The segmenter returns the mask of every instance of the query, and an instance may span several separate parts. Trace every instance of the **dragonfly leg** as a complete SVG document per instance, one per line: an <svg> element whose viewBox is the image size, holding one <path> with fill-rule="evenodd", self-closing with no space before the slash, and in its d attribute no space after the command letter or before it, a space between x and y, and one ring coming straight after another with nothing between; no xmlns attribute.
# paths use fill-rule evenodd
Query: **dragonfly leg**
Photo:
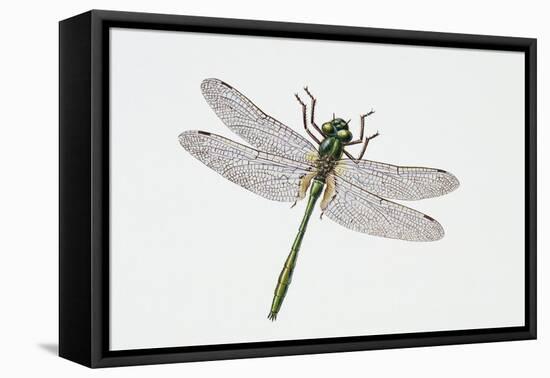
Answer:
<svg viewBox="0 0 550 378"><path fill-rule="evenodd" d="M355 162L359 161L347 151L344 149L343 151L346 156L351 160Z"/></svg>
<svg viewBox="0 0 550 378"><path fill-rule="evenodd" d="M376 133L370 136L365 138L364 144L360 154L358 160L361 160L365 153L369 142L371 140L380 135L379 134L378 130Z"/></svg>
<svg viewBox="0 0 550 378"><path fill-rule="evenodd" d="M315 115L314 117L315 112L315 108L317 100L311 93L308 88L307 86L303 88L305 89L304 90L310 98L311 100L311 112L310 121L312 126L322 135L324 135L318 126L315 122Z"/></svg>
<svg viewBox="0 0 550 378"><path fill-rule="evenodd" d="M359 138L346 144L347 145L353 145L358 144L363 142L364 131L365 127L365 118L375 113L375 112L372 108L368 113L360 115L360 134Z"/></svg>
<svg viewBox="0 0 550 378"><path fill-rule="evenodd" d="M343 152L352 160L357 163L358 161L362 159L366 151L369 141L379 136L379 132L377 131L376 133L372 135L365 138L363 144L364 142L363 147L358 158L353 157L350 153L345 150Z"/></svg>
<svg viewBox="0 0 550 378"><path fill-rule="evenodd" d="M304 128L305 130L308 134L317 144L321 144L321 143L317 137L310 131L307 125L307 107L306 105L296 93L295 96L297 100L300 104L302 108L302 116Z"/></svg>

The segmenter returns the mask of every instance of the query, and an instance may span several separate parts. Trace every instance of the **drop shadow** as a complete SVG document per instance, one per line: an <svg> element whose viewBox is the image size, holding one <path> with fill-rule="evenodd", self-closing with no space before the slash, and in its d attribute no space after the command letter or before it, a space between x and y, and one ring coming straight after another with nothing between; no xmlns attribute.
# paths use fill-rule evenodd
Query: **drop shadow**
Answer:
<svg viewBox="0 0 550 378"><path fill-rule="evenodd" d="M37 346L41 349L51 354L58 355L58 344L56 343L39 343Z"/></svg>

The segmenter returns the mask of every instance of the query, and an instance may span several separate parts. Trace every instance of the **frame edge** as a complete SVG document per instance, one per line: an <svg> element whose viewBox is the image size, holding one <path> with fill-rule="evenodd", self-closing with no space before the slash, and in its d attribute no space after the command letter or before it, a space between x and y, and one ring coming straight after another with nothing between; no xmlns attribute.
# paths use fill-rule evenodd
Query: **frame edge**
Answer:
<svg viewBox="0 0 550 378"><path fill-rule="evenodd" d="M91 12L87 12L59 22L59 356L80 364L90 367L92 338L91 331L91 285L92 273L90 263L91 251L90 212L91 185L90 174L90 125L92 114L90 106L91 70L91 50L92 42L90 36Z"/></svg>
<svg viewBox="0 0 550 378"><path fill-rule="evenodd" d="M531 339L537 339L537 39L533 38L526 40L525 54L526 58L525 72L526 86L526 113L525 124L527 136L525 143L526 149L525 163L526 183L526 220L527 224L526 235L526 279L526 321L528 325L528 331Z"/></svg>

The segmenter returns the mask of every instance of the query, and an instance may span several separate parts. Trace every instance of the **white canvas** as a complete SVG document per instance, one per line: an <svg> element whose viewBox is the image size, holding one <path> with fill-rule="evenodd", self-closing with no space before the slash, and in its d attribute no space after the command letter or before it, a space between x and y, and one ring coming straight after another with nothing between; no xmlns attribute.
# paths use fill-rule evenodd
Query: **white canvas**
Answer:
<svg viewBox="0 0 550 378"><path fill-rule="evenodd" d="M115 29L111 31L110 84L111 88L110 151L111 212L110 269L110 346L112 350L249 342L517 326L524 325L524 53L425 47ZM374 108L377 112L367 120L367 133L381 132L370 144L365 158L394 164L428 166L448 170L457 176L462 186L444 197L404 203L437 219L447 231L444 239L429 244L378 238L348 230L326 218L320 221L318 208L311 219L291 285L277 322L266 320L275 284L303 214L305 201L290 209L290 204L265 200L235 185L197 161L180 146L176 137L185 130L202 129L242 142L216 116L200 93L201 80L215 76L236 87L266 112L305 136L295 95L306 84L318 98L317 117L319 124L335 115L351 120L352 131L358 131L359 115Z"/></svg>

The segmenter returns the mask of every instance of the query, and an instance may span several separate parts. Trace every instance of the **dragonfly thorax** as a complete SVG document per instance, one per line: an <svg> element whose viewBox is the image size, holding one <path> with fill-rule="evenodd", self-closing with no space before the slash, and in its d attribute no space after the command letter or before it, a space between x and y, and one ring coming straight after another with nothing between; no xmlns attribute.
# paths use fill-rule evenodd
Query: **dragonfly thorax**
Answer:
<svg viewBox="0 0 550 378"><path fill-rule="evenodd" d="M319 159L317 161L317 177L324 180L333 170L335 166L337 159L335 159L329 154L325 155L320 155Z"/></svg>

